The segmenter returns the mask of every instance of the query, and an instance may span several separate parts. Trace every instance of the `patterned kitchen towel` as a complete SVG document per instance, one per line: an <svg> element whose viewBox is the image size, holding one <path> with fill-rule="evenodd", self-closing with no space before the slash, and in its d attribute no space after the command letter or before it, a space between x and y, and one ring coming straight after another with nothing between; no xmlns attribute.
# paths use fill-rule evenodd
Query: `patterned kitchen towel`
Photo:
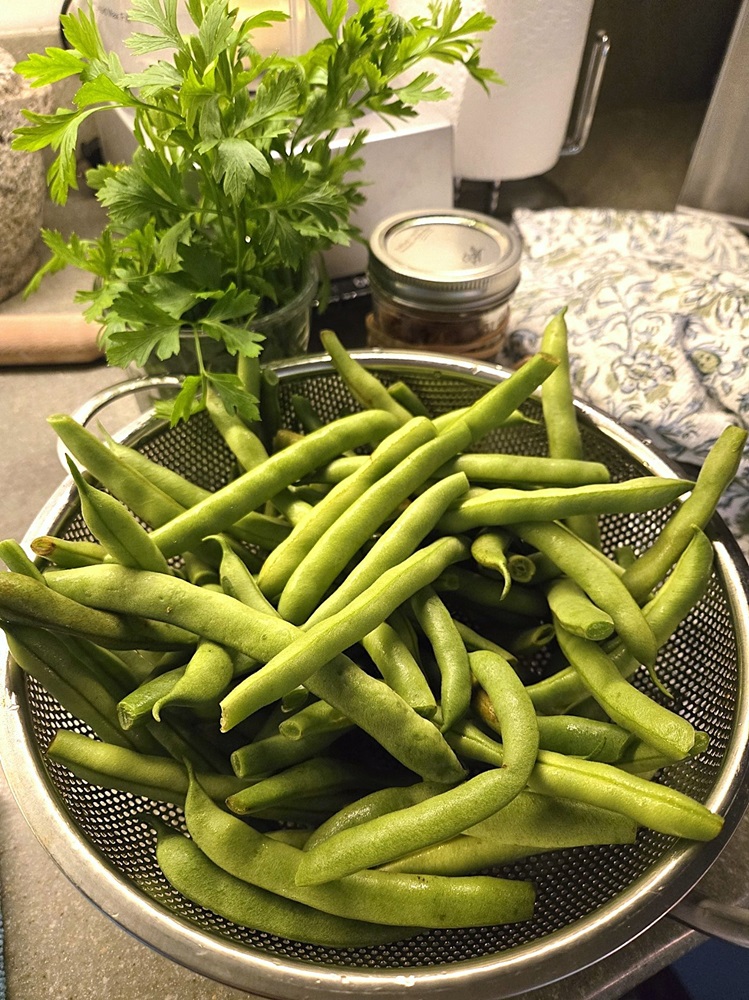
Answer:
<svg viewBox="0 0 749 1000"><path fill-rule="evenodd" d="M513 300L510 338L498 361L509 366L537 348L541 333L549 318L566 304L572 378L576 394L649 439L674 460L699 465L722 429L730 422L749 428L749 240L729 223L705 216L606 209L564 208L540 211L518 210L513 216L526 244L521 282ZM720 512L749 558L749 451L734 483L721 503Z"/></svg>

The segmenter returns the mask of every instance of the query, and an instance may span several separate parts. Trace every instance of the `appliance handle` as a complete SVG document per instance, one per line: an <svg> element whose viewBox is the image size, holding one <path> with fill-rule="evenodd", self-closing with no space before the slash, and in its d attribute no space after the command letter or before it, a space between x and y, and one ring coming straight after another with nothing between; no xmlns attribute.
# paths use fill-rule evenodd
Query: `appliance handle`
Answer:
<svg viewBox="0 0 749 1000"><path fill-rule="evenodd" d="M560 152L560 156L576 155L586 146L601 88L604 70L610 49L610 40L606 30L599 30L596 34L588 61L579 102L571 130Z"/></svg>
<svg viewBox="0 0 749 1000"><path fill-rule="evenodd" d="M688 927L711 937L745 948L749 948L749 910L739 905L721 903L711 898L692 893L670 912L669 916Z"/></svg>

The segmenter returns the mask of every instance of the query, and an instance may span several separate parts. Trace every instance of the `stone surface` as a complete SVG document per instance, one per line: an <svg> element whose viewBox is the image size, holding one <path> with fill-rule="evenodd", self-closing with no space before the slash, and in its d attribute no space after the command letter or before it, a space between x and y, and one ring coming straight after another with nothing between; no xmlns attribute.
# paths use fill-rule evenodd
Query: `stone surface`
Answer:
<svg viewBox="0 0 749 1000"><path fill-rule="evenodd" d="M46 190L44 164L42 153L27 153L12 149L13 130L25 121L20 111L25 108L46 112L49 99L47 95L31 89L25 80L13 70L15 59L5 50L0 48L0 301L7 299L23 288L40 263L38 234L42 221Z"/></svg>

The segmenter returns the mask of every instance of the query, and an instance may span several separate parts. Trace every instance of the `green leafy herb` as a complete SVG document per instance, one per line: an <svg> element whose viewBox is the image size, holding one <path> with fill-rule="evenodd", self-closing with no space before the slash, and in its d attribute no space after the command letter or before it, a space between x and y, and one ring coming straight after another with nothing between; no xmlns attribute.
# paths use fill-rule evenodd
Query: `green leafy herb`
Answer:
<svg viewBox="0 0 749 1000"><path fill-rule="evenodd" d="M390 12L386 0L359 0L350 16L347 0L311 0L310 6L328 35L300 56L260 55L255 36L287 16L271 9L241 20L229 0L185 0L195 31L183 35L178 26L177 0L134 0L129 17L153 30L133 33L127 43L135 54L154 54L154 62L142 72L126 73L115 53L106 52L92 11L63 14L61 24L69 48L50 48L19 63L15 69L37 87L77 76L80 82L71 107L48 115L24 112L29 123L15 130L14 148L31 151L50 147L56 154L47 173L51 197L63 205L75 184L78 131L85 118L123 108L132 116L137 147L129 164L98 167L86 176L108 216L102 236L94 241L47 231L42 235L52 255L28 285L32 292L44 276L70 264L95 276L95 289L79 293L89 319L101 326L100 340L111 365L146 365L151 358L165 359L181 351L180 331L195 330L222 344L230 357L256 358L264 346L252 322L292 298L309 263L322 251L358 238L350 213L364 198L359 172L365 132L356 125L367 111L395 120L412 117L417 103L445 98L434 72L417 68L426 59L459 64L484 87L499 79L493 70L480 66L477 37L495 23L487 14L474 14L463 19L459 0L426 4L426 14L406 20ZM215 372L204 362L199 337L195 337L195 375L187 377L170 413L174 422L203 407L209 383L229 408L247 417L256 412L236 374ZM343 128L349 130L347 143L333 154L331 144Z"/></svg>

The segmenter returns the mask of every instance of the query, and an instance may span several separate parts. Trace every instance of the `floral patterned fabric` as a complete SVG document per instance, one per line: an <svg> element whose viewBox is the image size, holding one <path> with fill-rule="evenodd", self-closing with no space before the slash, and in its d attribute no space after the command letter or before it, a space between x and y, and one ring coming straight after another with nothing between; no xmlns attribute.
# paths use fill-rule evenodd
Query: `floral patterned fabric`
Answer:
<svg viewBox="0 0 749 1000"><path fill-rule="evenodd" d="M498 361L509 366L537 348L545 323L566 304L572 378L576 394L647 438L674 460L700 466L711 445L728 422L749 428L749 240L728 222L704 216L606 209L555 209L540 211L518 210L513 218L525 241L525 255L521 281L513 300L510 337ZM749 448L737 477L722 503L719 511L749 558Z"/></svg>

